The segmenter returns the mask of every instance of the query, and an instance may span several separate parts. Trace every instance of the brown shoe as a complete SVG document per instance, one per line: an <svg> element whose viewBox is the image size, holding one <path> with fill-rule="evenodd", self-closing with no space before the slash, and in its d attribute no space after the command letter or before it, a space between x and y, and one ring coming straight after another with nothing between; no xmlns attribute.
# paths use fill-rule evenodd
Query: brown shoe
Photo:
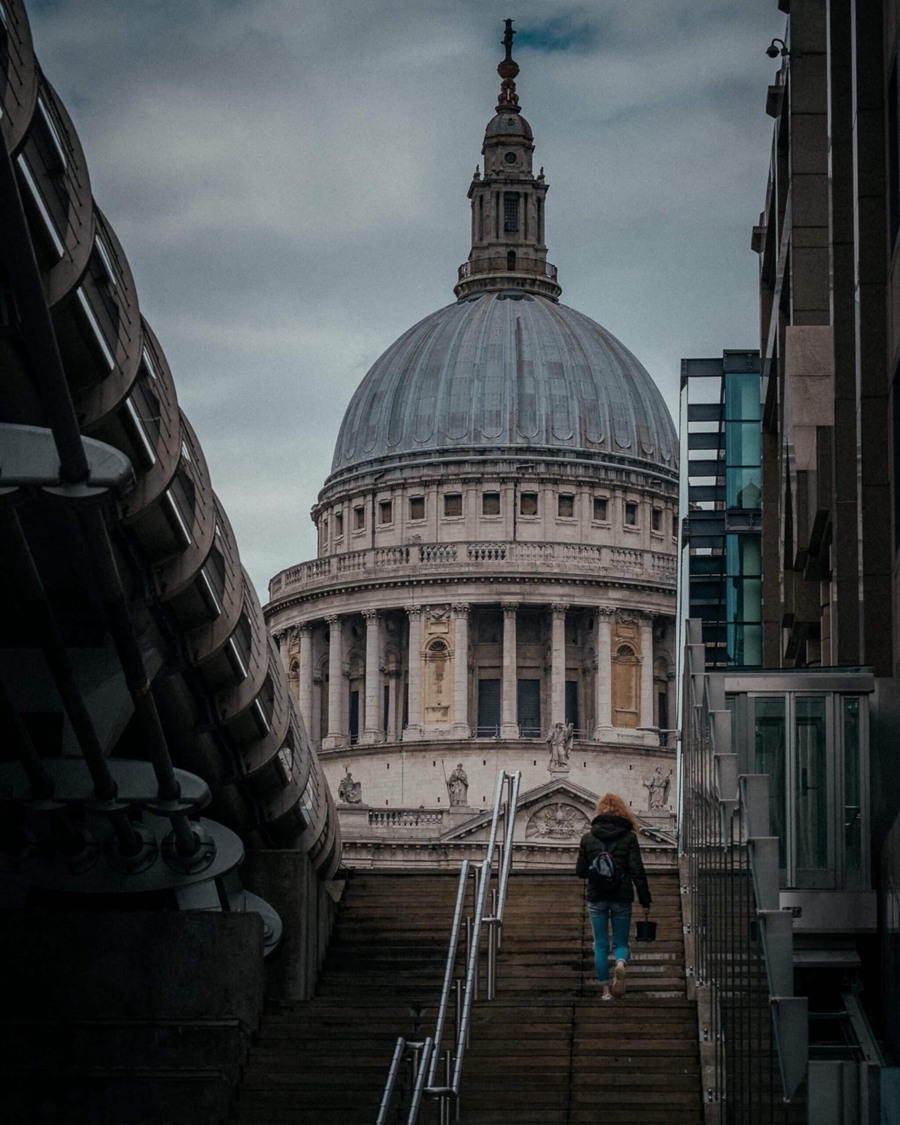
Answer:
<svg viewBox="0 0 900 1125"><path fill-rule="evenodd" d="M625 995L626 987L625 973L626 969L625 962L620 960L616 963L612 988L612 993L616 998L620 998Z"/></svg>

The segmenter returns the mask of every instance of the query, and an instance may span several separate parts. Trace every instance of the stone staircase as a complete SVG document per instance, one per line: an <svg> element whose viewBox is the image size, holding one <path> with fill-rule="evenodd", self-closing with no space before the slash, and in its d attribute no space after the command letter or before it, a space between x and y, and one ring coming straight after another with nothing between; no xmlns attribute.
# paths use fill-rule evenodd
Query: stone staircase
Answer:
<svg viewBox="0 0 900 1125"><path fill-rule="evenodd" d="M626 997L606 1004L595 984L590 933L580 880L560 874L513 874L508 894L496 1000L475 1004L470 1047L464 1065L459 1119L466 1125L622 1122L637 1125L693 1125L702 1121L695 1005L686 1000L679 891L675 872L650 873L658 933L656 943L633 943ZM457 876L356 873L349 883L315 999L268 1015L253 1050L231 1121L236 1125L314 1125L370 1125L374 1123L397 1035L417 1038L432 1032L457 886ZM427 1101L420 1116L421 1124L437 1122L436 1105Z"/></svg>

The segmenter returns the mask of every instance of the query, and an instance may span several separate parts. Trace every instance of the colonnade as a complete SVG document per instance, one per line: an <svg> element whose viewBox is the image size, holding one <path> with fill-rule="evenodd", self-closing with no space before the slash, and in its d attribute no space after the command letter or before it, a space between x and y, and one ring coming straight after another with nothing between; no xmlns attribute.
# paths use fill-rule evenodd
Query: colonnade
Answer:
<svg viewBox="0 0 900 1125"><path fill-rule="evenodd" d="M362 617L365 623L365 659L355 740L361 744L376 744L394 737L385 728L385 687L395 735L405 741L438 738L470 738L475 732L471 691L479 686L470 677L470 610L498 607L455 602L446 606L406 606L407 656L398 667L385 662L385 616L399 614L399 610L367 610L331 615L291 627L277 634L284 664L296 679L299 708L308 726L313 715L316 669L325 660L315 661L315 630L327 628L327 706L321 706L326 728L320 732L323 750L345 747L350 739L348 711L350 670L345 625L349 619ZM614 648L621 640L614 628L624 612L607 606L578 606L573 609L593 615L593 699L587 707L592 713L592 738L604 739L618 726L646 728L654 726L654 647L653 624L656 614L628 611L626 616L633 639L629 663L640 668L628 721L622 722L622 703L614 698ZM502 602L502 657L500 668L499 738L512 739L521 737L517 689L520 667L518 629L519 602ZM549 709L545 729L566 718L566 619L570 606L561 602L539 607L529 603L521 608L549 610L549 679L543 695ZM428 663L441 664L440 695L443 706L430 708L426 696L436 681ZM400 727L399 714L405 708L405 720ZM579 676L585 665L579 660Z"/></svg>

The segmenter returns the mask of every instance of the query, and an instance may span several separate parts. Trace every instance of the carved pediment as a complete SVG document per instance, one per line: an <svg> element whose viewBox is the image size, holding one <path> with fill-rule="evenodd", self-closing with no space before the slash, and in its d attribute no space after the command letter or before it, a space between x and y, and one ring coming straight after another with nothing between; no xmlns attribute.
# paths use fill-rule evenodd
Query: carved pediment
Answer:
<svg viewBox="0 0 900 1125"><path fill-rule="evenodd" d="M596 795L564 778L556 777L544 784L519 796L514 840L518 843L558 845L576 845L582 835L590 826L596 803ZM464 839L476 840L487 839L492 814L486 811L461 824L456 825L440 838L445 841Z"/></svg>

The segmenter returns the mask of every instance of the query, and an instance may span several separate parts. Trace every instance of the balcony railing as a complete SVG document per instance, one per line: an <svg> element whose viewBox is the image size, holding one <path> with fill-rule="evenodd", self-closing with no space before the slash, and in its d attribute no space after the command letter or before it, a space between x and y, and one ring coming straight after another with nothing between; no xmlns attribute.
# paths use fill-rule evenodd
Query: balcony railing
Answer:
<svg viewBox="0 0 900 1125"><path fill-rule="evenodd" d="M506 255L501 255L488 258L478 258L477 262L466 261L458 267L458 280L462 281L474 275L499 272L523 274L533 276L547 277L556 282L558 272L556 266L547 262L525 259L517 256L515 265L510 266Z"/></svg>
<svg viewBox="0 0 900 1125"><path fill-rule="evenodd" d="M282 571L271 580L269 588L270 600L292 593L326 588L334 582L370 578L374 580L432 573L454 574L488 572L502 562L504 573L546 571L559 577L569 573L580 576L589 574L674 586L676 575L676 555L669 553L611 546L538 542L477 542L469 542L404 545L348 552L308 561Z"/></svg>

